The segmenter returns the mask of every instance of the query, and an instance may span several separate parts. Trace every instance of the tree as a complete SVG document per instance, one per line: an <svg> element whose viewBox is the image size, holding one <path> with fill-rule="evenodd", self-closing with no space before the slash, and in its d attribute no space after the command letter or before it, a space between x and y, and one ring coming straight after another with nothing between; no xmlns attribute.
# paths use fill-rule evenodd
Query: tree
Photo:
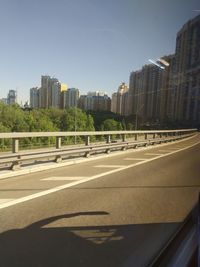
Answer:
<svg viewBox="0 0 200 267"><path fill-rule="evenodd" d="M61 127L63 131L94 131L94 122L92 117L90 116L92 115L88 115L80 109L76 108L70 108L66 110L65 111L61 120Z"/></svg>
<svg viewBox="0 0 200 267"><path fill-rule="evenodd" d="M106 119L101 125L101 130L106 131L118 131L123 129L122 124L119 122L113 119Z"/></svg>

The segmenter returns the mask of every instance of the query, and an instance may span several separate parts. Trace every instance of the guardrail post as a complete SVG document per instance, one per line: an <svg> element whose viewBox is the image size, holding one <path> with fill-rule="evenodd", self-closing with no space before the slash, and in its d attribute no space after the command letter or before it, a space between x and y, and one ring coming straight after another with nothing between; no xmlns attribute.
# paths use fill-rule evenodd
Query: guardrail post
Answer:
<svg viewBox="0 0 200 267"><path fill-rule="evenodd" d="M13 138L12 141L12 153L18 153L19 151L19 139L17 139Z"/></svg>
<svg viewBox="0 0 200 267"><path fill-rule="evenodd" d="M61 147L61 137L56 137L56 149L60 149Z"/></svg>
<svg viewBox="0 0 200 267"><path fill-rule="evenodd" d="M88 146L90 145L90 136L86 136L85 139L85 145Z"/></svg>
<svg viewBox="0 0 200 267"><path fill-rule="evenodd" d="M106 137L106 141L108 144L111 143L111 135L107 135Z"/></svg>
<svg viewBox="0 0 200 267"><path fill-rule="evenodd" d="M157 138L156 137L156 133L153 134L153 139Z"/></svg>
<svg viewBox="0 0 200 267"><path fill-rule="evenodd" d="M147 140L148 136L147 132L146 134L145 132L145 140Z"/></svg>
<svg viewBox="0 0 200 267"><path fill-rule="evenodd" d="M159 134L160 138L162 138L162 133Z"/></svg>
<svg viewBox="0 0 200 267"><path fill-rule="evenodd" d="M122 134L122 142L125 142L126 140L126 135L124 134Z"/></svg>
<svg viewBox="0 0 200 267"><path fill-rule="evenodd" d="M62 158L59 154L57 157L56 155L55 162L58 163L62 162Z"/></svg>

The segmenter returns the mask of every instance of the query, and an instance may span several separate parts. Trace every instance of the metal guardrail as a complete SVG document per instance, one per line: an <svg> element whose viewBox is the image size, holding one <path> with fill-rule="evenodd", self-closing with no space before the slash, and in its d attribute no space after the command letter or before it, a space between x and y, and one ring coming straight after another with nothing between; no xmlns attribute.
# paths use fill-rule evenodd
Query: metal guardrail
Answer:
<svg viewBox="0 0 200 267"><path fill-rule="evenodd" d="M189 136L195 133L198 129L183 129L179 130L173 130L141 131L110 131L88 132L27 132L15 133L0 133L0 139L12 139L12 153L0 156L0 164L12 164L10 168L14 170L19 168L22 162L33 160L32 161L44 158L50 159L54 158L56 162L61 162L64 156L75 155L83 155L87 157L93 154L103 152L110 153L111 151L119 149L124 150L130 148L135 148L138 146L145 146L153 144L176 140ZM55 149L38 151L37 150L29 152L19 151L19 140L24 138L28 138L31 137L56 137L56 145ZM85 146L62 147L61 138L64 137L68 137L71 136L71 137L78 136L85 136ZM90 145L90 136L104 136L107 143ZM111 135L116 135L121 136L121 141L111 143ZM138 140L138 135L142 135L144 136L143 140ZM133 140L128 139L129 136L134 136Z"/></svg>

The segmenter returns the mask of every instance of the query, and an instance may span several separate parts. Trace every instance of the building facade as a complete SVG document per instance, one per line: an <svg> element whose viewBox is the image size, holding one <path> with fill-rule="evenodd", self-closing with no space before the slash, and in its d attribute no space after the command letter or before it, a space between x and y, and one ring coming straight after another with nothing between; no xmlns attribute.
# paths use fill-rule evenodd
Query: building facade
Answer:
<svg viewBox="0 0 200 267"><path fill-rule="evenodd" d="M63 93L64 95L64 108L77 107L78 107L78 103L80 95L80 93L79 89L75 88L69 88Z"/></svg>
<svg viewBox="0 0 200 267"><path fill-rule="evenodd" d="M9 90L9 92L7 98L7 104L10 105L17 103L17 92L14 90Z"/></svg>
<svg viewBox="0 0 200 267"><path fill-rule="evenodd" d="M79 108L80 108L86 111L90 110L93 111L110 111L111 109L111 100L109 96L104 92L94 91L96 92L88 92L88 94L86 95L81 95L79 101Z"/></svg>
<svg viewBox="0 0 200 267"><path fill-rule="evenodd" d="M31 88L30 91L30 107L33 108L39 108L39 88L37 87L33 87L35 88Z"/></svg>
<svg viewBox="0 0 200 267"><path fill-rule="evenodd" d="M200 15L185 23L177 35L176 42L176 64L175 87L175 113L174 111L175 120L189 124L192 122L195 124L200 124Z"/></svg>
<svg viewBox="0 0 200 267"><path fill-rule="evenodd" d="M118 91L112 94L111 107L111 111L118 114L123 115L129 115L130 111L129 98L129 89L127 85L123 82L123 84L122 82L118 88Z"/></svg>
<svg viewBox="0 0 200 267"><path fill-rule="evenodd" d="M139 71L133 71L130 75L129 89L130 109L130 113L140 117L143 123L152 122L165 123L178 123L184 125L191 125L195 126L200 124L200 16L198 16L187 22L177 34L175 54L162 57L168 64L165 68L160 68L152 64L146 65Z"/></svg>

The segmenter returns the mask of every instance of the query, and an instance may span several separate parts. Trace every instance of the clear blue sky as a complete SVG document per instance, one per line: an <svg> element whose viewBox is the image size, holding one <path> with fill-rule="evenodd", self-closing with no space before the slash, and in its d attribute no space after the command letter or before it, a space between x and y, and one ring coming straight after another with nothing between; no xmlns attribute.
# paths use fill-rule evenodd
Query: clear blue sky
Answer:
<svg viewBox="0 0 200 267"><path fill-rule="evenodd" d="M200 9L200 0L0 0L0 31L1 35L0 48L0 97L6 97L8 89L18 89L19 100L29 100L29 88L40 85L40 76L46 74L56 77L70 87L78 87L82 93L93 90L102 90L111 95L122 81L129 82L129 75L132 70L137 70L147 63L149 58L155 59L160 56L166 55L174 52L175 46L176 33L186 21L198 14L191 10Z"/></svg>

